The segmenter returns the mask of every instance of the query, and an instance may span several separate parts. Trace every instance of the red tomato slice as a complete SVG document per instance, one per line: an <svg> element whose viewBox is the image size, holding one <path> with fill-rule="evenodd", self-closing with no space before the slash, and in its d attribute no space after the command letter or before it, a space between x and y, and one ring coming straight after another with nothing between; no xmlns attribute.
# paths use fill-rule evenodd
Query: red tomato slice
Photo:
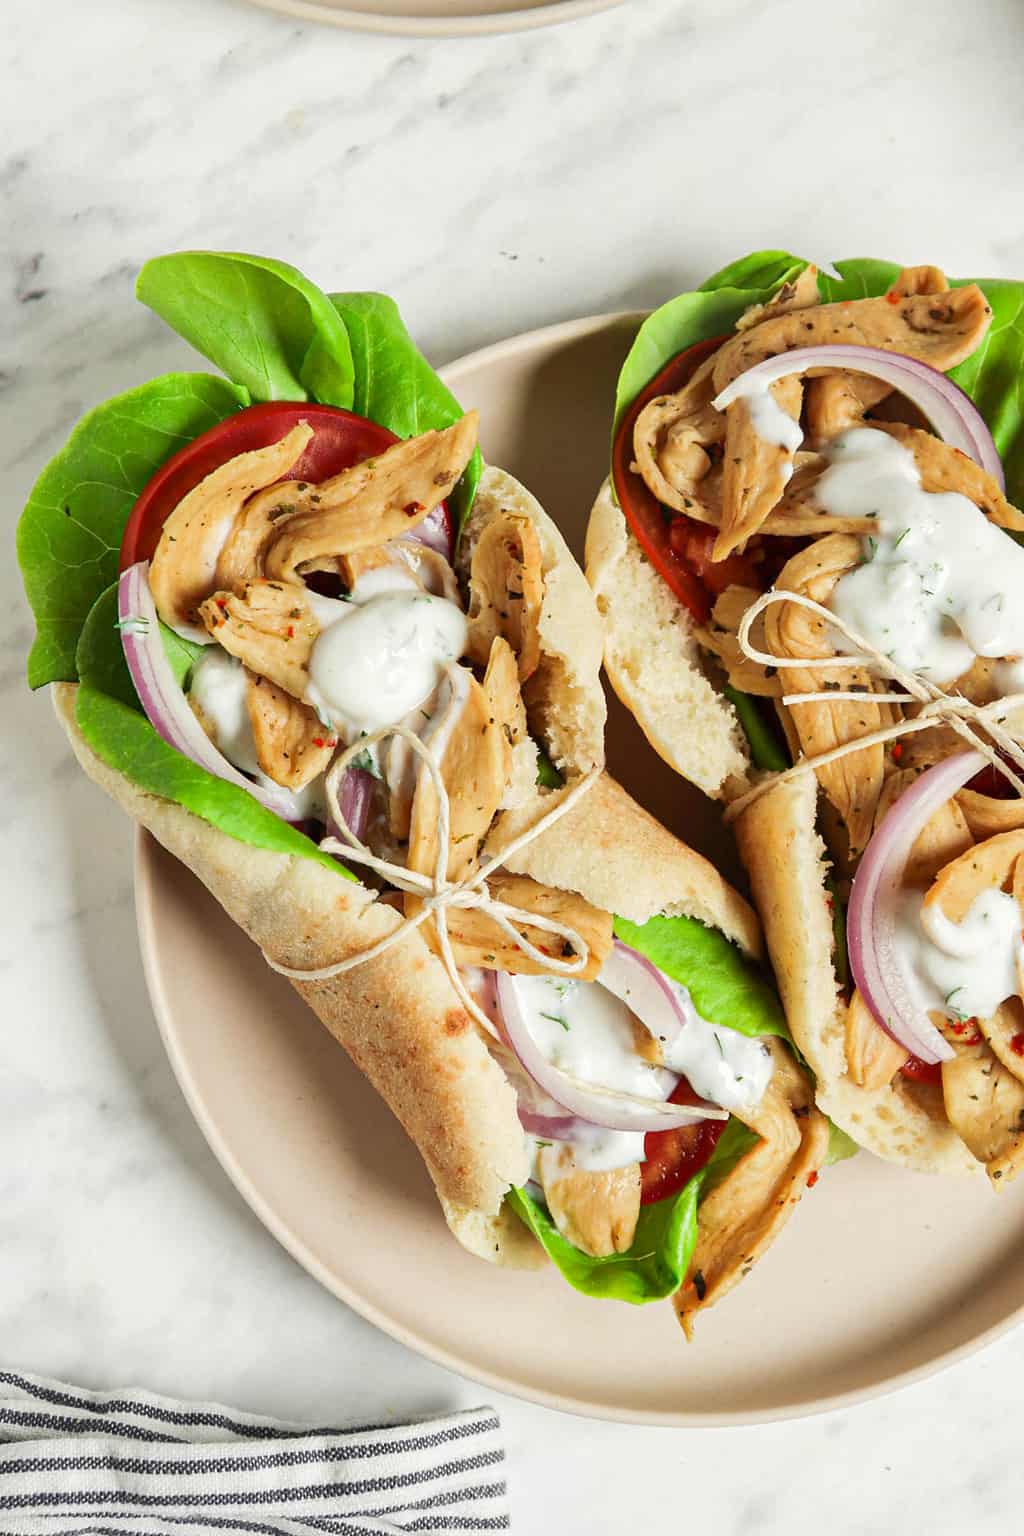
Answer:
<svg viewBox="0 0 1024 1536"><path fill-rule="evenodd" d="M941 1084L941 1063L926 1063L915 1056L911 1054L900 1070L903 1076L914 1081L937 1084Z"/></svg>
<svg viewBox="0 0 1024 1536"><path fill-rule="evenodd" d="M235 455L269 446L282 438L297 422L308 421L315 434L298 462L289 471L286 478L317 483L381 452L399 440L391 431L350 411L310 402L274 402L255 405L237 412L175 453L151 478L137 500L127 522L121 547L120 567L122 571L138 561L153 557L164 522L176 505L210 473Z"/></svg>
<svg viewBox="0 0 1024 1536"><path fill-rule="evenodd" d="M672 590L702 624L707 621L712 605L708 594L716 595L731 584L761 585L749 556L731 556L722 562L712 563L709 554L716 532L707 525L663 507L639 475L632 472L634 423L649 399L681 389L699 364L727 338L720 337L691 346L672 359L642 390L623 417L613 445L612 476L616 495L628 524L648 558Z"/></svg>
<svg viewBox="0 0 1024 1536"><path fill-rule="evenodd" d="M647 1133L644 1144L645 1160L641 1165L641 1204L650 1204L676 1194L708 1161L727 1122L723 1120L707 1120L677 1129ZM668 1101L677 1104L692 1104L699 1101L686 1078L681 1078Z"/></svg>

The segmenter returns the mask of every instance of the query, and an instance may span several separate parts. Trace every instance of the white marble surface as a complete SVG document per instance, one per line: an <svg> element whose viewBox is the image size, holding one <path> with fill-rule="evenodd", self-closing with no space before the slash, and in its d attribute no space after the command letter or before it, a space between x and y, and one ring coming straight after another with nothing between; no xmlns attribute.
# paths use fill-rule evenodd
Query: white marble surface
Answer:
<svg viewBox="0 0 1024 1536"><path fill-rule="evenodd" d="M186 352L131 297L132 275L146 255L191 244L261 250L293 259L324 285L388 289L435 360L552 319L654 302L753 245L787 245L815 256L886 254L996 275L1024 274L1019 152L1024 125L1024 10L1017 0L850 0L841 8L810 0L640 0L581 24L507 38L427 43L316 31L227 0L53 0L45 6L5 6L0 116L2 483L11 525L33 477L85 405L183 360ZM0 954L0 1361L97 1385L137 1383L317 1420L410 1414L480 1400L481 1390L411 1355L335 1303L280 1250L235 1195L189 1118L157 1039L134 942L129 827L74 771L45 704L21 685L30 627L10 555L4 565L2 804L4 883ZM702 1434L590 1425L504 1399L518 1531L609 1533L690 1524L719 1533L829 1529L837 1536L907 1530L1002 1532L1024 1496L1017 1409L1024 1359L1021 1334L942 1377L872 1406L796 1425Z"/></svg>

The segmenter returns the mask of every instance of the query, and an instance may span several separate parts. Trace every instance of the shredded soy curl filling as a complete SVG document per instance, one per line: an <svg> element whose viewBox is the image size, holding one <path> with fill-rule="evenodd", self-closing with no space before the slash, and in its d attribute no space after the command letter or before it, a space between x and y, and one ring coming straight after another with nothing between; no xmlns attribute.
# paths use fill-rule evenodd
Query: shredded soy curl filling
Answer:
<svg viewBox="0 0 1024 1536"><path fill-rule="evenodd" d="M446 916L448 907L479 910L489 916L524 954L550 972L574 977L587 967L590 947L582 936L563 922L499 901L490 895L486 882L508 859L539 837L579 802L601 775L601 768L593 769L572 786L559 802L499 853L461 881L448 881L450 804L437 756L406 726L392 724L360 738L334 760L325 780L326 802L343 837L327 837L318 844L321 850L363 865L382 875L395 889L425 898L423 906L414 917L404 917L400 925L376 944L341 961L314 969L286 967L263 952L269 967L290 979L312 981L331 979L381 956L430 918L434 919L443 966L461 1003L480 1026L493 1037L494 1025L463 984L449 939ZM342 777L357 756L390 737L399 737L416 753L431 776L438 799L438 850L432 877L377 856L355 836L341 812L339 792ZM557 935L575 951L571 959L559 959L542 952L513 925L517 922Z"/></svg>
<svg viewBox="0 0 1024 1536"><path fill-rule="evenodd" d="M858 737L814 756L804 757L789 769L765 776L749 791L733 800L725 810L725 820L731 821L769 789L874 745L882 744L941 723L947 724L1007 779L1020 796L1024 796L1024 781L1000 754L1006 754L1024 774L1024 747L1001 724L1011 710L1024 704L1024 693L1016 693L980 706L958 694L950 694L919 675L901 667L829 609L802 594L778 588L762 595L745 613L738 630L738 645L747 660L776 669L846 667L866 668L902 686L904 693L871 693L837 690L782 695L783 705L849 700L906 705L909 699L922 705L920 714ZM857 650L830 658L781 657L759 649L750 641L750 629L761 614L774 604L792 602L824 620Z"/></svg>

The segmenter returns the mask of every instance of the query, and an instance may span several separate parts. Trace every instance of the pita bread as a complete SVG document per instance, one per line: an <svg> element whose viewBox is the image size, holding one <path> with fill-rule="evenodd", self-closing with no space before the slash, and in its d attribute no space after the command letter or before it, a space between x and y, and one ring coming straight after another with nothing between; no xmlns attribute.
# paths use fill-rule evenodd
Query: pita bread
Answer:
<svg viewBox="0 0 1024 1536"><path fill-rule="evenodd" d="M847 1074L845 1051L845 1014L832 961L832 923L826 884L826 849L816 829L817 781L810 773L764 793L737 817L734 828L793 1037L818 1079L817 1105L864 1147L885 1159L931 1173L978 1173L979 1165L945 1119L929 1112L928 1096L901 1078L877 1090L860 1087ZM751 784L749 755L733 710L703 666L689 614L645 557L605 482L594 505L587 536L586 567L605 625L605 668L615 689L663 760L710 795L727 799Z"/></svg>
<svg viewBox="0 0 1024 1536"><path fill-rule="evenodd" d="M502 1203L509 1186L525 1183L529 1172L527 1142L519 1123L515 1093L452 989L448 976L418 931L409 933L391 953L334 979L291 983L384 1098L424 1158L450 1228L469 1252L501 1265L535 1266L546 1259L525 1226ZM259 948L281 965L312 970L366 949L399 926L401 915L372 890L311 860L261 849L237 840L172 802L146 793L98 757L82 736L75 715L76 685L59 683L54 690L55 708L82 769L168 850L188 866ZM659 912L692 916L720 929L751 956L761 951L756 914L706 860L678 842L604 774L586 798L510 863L510 868L640 922ZM590 590L558 531L532 497L503 471L486 470L469 532L475 537L495 509L510 506L535 524L544 554L545 599L541 622L540 684L531 700L531 724L567 773L579 776L602 759L605 704L600 682L602 628ZM487 852L507 842L556 802L562 791L540 793L533 787L527 803L498 817Z"/></svg>
<svg viewBox="0 0 1024 1536"><path fill-rule="evenodd" d="M898 1076L878 1090L861 1087L848 1075L845 1050L845 1006L841 1001L832 958L832 922L825 882L827 871L825 846L816 829L817 781L810 772L766 791L740 814L734 825L739 850L748 873L792 1034L818 1080L817 1104L863 1147L883 1158L926 1172L977 1173L982 1169L946 1120L929 1114L925 1098L916 1096L914 1086Z"/></svg>
<svg viewBox="0 0 1024 1536"><path fill-rule="evenodd" d="M395 951L330 981L293 982L296 989L381 1094L423 1156L454 1235L473 1253L498 1264L525 1265L544 1261L526 1227L501 1206L507 1188L528 1178L527 1144L518 1121L515 1094L453 991L446 973L418 932L411 932ZM257 848L238 841L172 802L147 794L100 760L83 739L75 718L75 684L59 684L53 690L57 712L84 772L189 868L257 945L280 964L314 969L366 948L400 925L399 914L369 890L310 860ZM635 874L652 856L658 865L642 893L620 902L638 922L660 910L684 913L721 927L751 954L760 941L754 913L705 861L662 829L606 775L589 794L600 798L590 830L604 822L600 807L613 808L618 864L610 873L599 836L584 859L579 858L580 835L553 840L573 811L529 846L544 882L576 890L595 903L610 902L616 871Z"/></svg>
<svg viewBox="0 0 1024 1536"><path fill-rule="evenodd" d="M458 544L457 569L465 581L475 545L484 526L503 509L530 520L540 540L545 591L539 624L541 663L523 690L533 732L543 742L554 764L566 776L585 773L604 762L604 731L607 709L599 678L604 642L603 628L589 585L556 525L526 488L504 471L489 465L482 476L470 516Z"/></svg>
<svg viewBox="0 0 1024 1536"><path fill-rule="evenodd" d="M655 751L681 775L715 798L722 798L733 784L745 782L750 767L746 739L733 709L705 668L694 632L692 617L644 555L606 481L592 509L585 547L585 569L604 622L604 664L610 683L626 708L634 715Z"/></svg>

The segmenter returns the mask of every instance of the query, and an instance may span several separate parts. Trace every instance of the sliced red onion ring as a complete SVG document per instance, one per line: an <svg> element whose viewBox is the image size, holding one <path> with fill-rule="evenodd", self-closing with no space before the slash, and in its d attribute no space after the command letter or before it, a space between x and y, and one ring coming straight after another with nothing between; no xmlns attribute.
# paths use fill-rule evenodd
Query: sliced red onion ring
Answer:
<svg viewBox="0 0 1024 1536"><path fill-rule="evenodd" d="M847 918L850 971L861 995L877 1022L899 1043L928 1065L952 1058L954 1050L912 999L897 946L895 917L902 876L914 843L928 819L987 763L980 752L968 751L948 758L920 776L895 803L868 844L853 883Z"/></svg>
<svg viewBox="0 0 1024 1536"><path fill-rule="evenodd" d="M722 411L757 384L765 388L784 377L817 369L839 368L858 372L884 381L919 408L940 439L968 455L1005 489L1004 469L988 427L971 399L948 377L928 365L899 353L861 346L829 345L796 349L765 360L742 373L721 391L712 404Z"/></svg>
<svg viewBox="0 0 1024 1536"><path fill-rule="evenodd" d="M364 842L366 829L374 792L374 776L362 769L348 768L342 778L339 795L339 807L348 828L357 839ZM341 830L328 810L326 834L342 841Z"/></svg>
<svg viewBox="0 0 1024 1536"><path fill-rule="evenodd" d="M520 1005L513 978L504 973L497 973L497 988L504 1035L526 1073L541 1090L571 1115L607 1129L642 1132L673 1129L707 1119L727 1119L727 1111L702 1101L694 1105L674 1105L589 1084L561 1070L548 1061L532 1036Z"/></svg>
<svg viewBox="0 0 1024 1536"><path fill-rule="evenodd" d="M524 1130L540 1139L571 1142L579 1139L581 1130L585 1128L585 1122L573 1115L543 1115L533 1111L520 1102L518 1109L519 1120Z"/></svg>
<svg viewBox="0 0 1024 1536"><path fill-rule="evenodd" d="M441 502L418 524L405 535L411 540L420 543L442 555L451 564L453 553L452 521L445 502Z"/></svg>
<svg viewBox="0 0 1024 1536"><path fill-rule="evenodd" d="M295 795L283 788L262 786L247 778L219 752L196 718L164 652L157 613L148 582L148 560L129 567L120 577L118 587L118 608L123 650L139 700L150 723L167 744L215 776L244 789L268 809L286 821L301 821L304 813Z"/></svg>
<svg viewBox="0 0 1024 1536"><path fill-rule="evenodd" d="M597 979L601 985L625 1002L658 1041L664 1045L677 1036L688 1019L683 1000L664 975L648 958L616 939Z"/></svg>

